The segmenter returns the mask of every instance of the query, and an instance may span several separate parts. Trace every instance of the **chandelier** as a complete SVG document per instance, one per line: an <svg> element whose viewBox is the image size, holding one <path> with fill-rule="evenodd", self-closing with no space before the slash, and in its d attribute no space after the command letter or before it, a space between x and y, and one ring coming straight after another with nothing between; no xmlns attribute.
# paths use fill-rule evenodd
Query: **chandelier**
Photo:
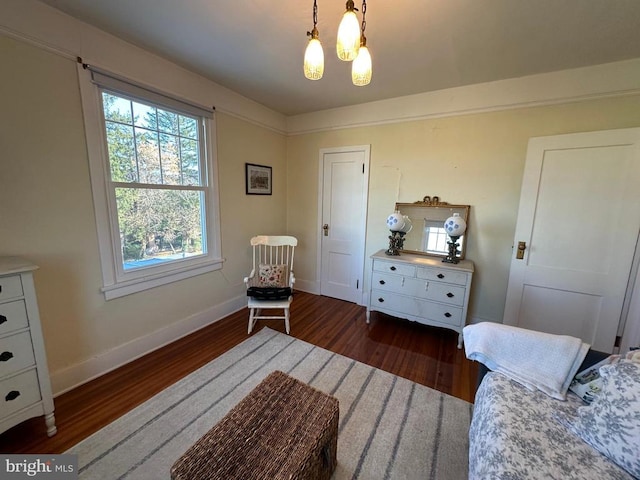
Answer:
<svg viewBox="0 0 640 480"><path fill-rule="evenodd" d="M352 83L357 86L363 86L370 83L372 75L372 67L371 56L367 47L365 34L366 24L366 0L362 0L362 20L361 25L357 17L355 5L353 0L347 0L346 5L346 10L339 25L336 46L336 52L339 59L343 61L352 61ZM307 36L310 37L304 56L304 71L305 77L311 80L318 80L322 78L324 71L324 54L317 27L317 0L314 0L313 9L313 29L307 32Z"/></svg>

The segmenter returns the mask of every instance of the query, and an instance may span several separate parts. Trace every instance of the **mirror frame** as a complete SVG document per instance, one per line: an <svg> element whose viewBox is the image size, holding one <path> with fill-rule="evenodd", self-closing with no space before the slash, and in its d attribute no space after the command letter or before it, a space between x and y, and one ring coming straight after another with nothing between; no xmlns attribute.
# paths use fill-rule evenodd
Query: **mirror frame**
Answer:
<svg viewBox="0 0 640 480"><path fill-rule="evenodd" d="M460 249L460 253L456 256L461 260L465 258L467 242L467 238L469 230L469 219L470 205L465 205L451 204L441 201L438 196L426 196L421 200L411 203L395 203L395 210L400 212L401 214L406 215L403 209L425 208L425 212L439 212L436 216L435 220L445 220L454 213L459 213L467 224L467 228L464 234L459 239L463 239ZM447 253L440 254L436 253L429 253L419 250L403 249L399 252L409 253L433 257L447 257ZM413 229L420 229L420 227L414 222ZM430 218L426 214L424 218Z"/></svg>

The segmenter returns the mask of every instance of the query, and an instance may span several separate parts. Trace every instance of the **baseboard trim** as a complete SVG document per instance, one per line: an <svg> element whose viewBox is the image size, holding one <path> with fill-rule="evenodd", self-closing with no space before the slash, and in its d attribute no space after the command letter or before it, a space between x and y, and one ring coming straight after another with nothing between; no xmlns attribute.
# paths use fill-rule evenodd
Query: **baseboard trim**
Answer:
<svg viewBox="0 0 640 480"><path fill-rule="evenodd" d="M176 322L164 328L134 340L101 354L66 368L51 373L51 380L54 397L60 395L124 365L196 331L220 320L225 317L246 307L246 295L241 295L234 298Z"/></svg>

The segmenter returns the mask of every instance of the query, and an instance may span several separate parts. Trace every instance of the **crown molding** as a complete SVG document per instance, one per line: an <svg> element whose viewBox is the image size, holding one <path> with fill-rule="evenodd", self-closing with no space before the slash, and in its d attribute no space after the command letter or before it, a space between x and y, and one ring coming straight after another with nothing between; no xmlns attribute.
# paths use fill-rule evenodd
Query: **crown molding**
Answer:
<svg viewBox="0 0 640 480"><path fill-rule="evenodd" d="M339 129L360 127L505 110L577 102L603 98L640 94L640 58L625 61L547 73L428 92L362 104L287 117L287 135L297 135Z"/></svg>

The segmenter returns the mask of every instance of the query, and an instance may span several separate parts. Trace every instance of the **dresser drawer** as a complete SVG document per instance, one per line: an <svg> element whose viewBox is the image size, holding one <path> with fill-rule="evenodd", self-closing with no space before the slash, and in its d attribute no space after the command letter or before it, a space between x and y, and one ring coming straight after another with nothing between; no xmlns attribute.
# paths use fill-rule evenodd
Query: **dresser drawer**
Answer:
<svg viewBox="0 0 640 480"><path fill-rule="evenodd" d="M373 270L375 271L384 272L408 276L415 277L416 271L416 267L412 265L405 264L400 262L384 261L376 259L373 263Z"/></svg>
<svg viewBox="0 0 640 480"><path fill-rule="evenodd" d="M25 304L23 300L18 300L16 301L0 304L0 335L24 328L28 327L28 319Z"/></svg>
<svg viewBox="0 0 640 480"><path fill-rule="evenodd" d="M461 306L464 304L466 288L439 282L425 280L378 272L373 272L372 279L372 288L390 293L395 293Z"/></svg>
<svg viewBox="0 0 640 480"><path fill-rule="evenodd" d="M464 305L466 289L460 286L430 281L426 281L426 298L432 300L453 305L460 306Z"/></svg>
<svg viewBox="0 0 640 480"><path fill-rule="evenodd" d="M41 398L36 370L34 369L12 377L0 381L0 410L4 418L21 409L40 401Z"/></svg>
<svg viewBox="0 0 640 480"><path fill-rule="evenodd" d="M19 297L23 295L22 285L20 276L10 276L0 277L0 302L13 298Z"/></svg>
<svg viewBox="0 0 640 480"><path fill-rule="evenodd" d="M467 285L469 276L465 273L446 269L434 268L418 267L416 276L422 279L463 285Z"/></svg>
<svg viewBox="0 0 640 480"><path fill-rule="evenodd" d="M23 369L35 364L35 360L30 333L28 331L6 337L0 339L0 378Z"/></svg>
<svg viewBox="0 0 640 480"><path fill-rule="evenodd" d="M447 305L411 297L386 292L372 289L371 308L379 308L395 312L400 316L407 315L421 318L433 322L456 326L462 326L463 309L453 305Z"/></svg>

